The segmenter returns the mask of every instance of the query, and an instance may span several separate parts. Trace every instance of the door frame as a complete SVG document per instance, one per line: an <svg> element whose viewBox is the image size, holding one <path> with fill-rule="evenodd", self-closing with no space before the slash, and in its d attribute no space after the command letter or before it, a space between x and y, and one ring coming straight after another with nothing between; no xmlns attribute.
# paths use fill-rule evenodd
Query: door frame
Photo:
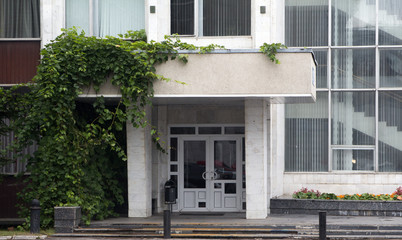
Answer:
<svg viewBox="0 0 402 240"><path fill-rule="evenodd" d="M178 211L195 211L217 212L215 211L224 212L238 212L242 210L242 159L241 161L242 153L242 136L226 135L228 136L214 135L202 136L199 135L195 136L178 136L178 148L180 149L178 153L178 198L180 199L178 202ZM197 200L199 198L199 194L205 192L205 199L206 205L204 209L197 206L194 208L186 208L184 201L185 197L184 194L191 192L190 188L184 188L184 141L205 141L206 146L205 155L206 153L205 170L205 191L201 188L196 188L192 189ZM230 180L214 179L215 166L214 145L215 141L236 141L236 180ZM236 192L234 197L232 194L225 194L224 189L225 183L232 183L236 182ZM224 205L225 198L230 198L236 197L235 198L235 207L229 207L225 208ZM216 201L215 196L217 192L221 192L220 201L219 205ZM215 190L215 183L221 183L221 190ZM215 207L220 205L222 207Z"/></svg>

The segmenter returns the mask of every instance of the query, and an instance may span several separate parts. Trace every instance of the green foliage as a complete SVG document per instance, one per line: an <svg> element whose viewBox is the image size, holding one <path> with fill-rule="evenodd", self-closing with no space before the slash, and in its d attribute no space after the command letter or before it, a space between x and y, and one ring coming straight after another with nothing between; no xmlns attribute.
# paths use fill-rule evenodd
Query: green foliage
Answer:
<svg viewBox="0 0 402 240"><path fill-rule="evenodd" d="M197 47L168 37L162 42L146 42L145 31L129 32L120 38L110 37L103 39L85 36L84 32L78 34L75 29L66 30L41 51L41 61L32 85L28 85L29 93L17 95L12 91L0 90L0 112L11 113L7 117L12 120L11 129L16 133L15 149L19 150L35 141L39 148L29 160L28 170L30 175L27 181L28 185L20 195L23 201L21 215L27 217L29 202L35 198L40 200L42 209L41 216L41 224L44 229L53 225L53 206L77 205L82 207L84 220L88 223L92 218L101 219L113 214L114 203L122 204L122 190L115 168L120 164L109 159L127 160L124 146L119 141L119 133L123 132L127 120L135 127L143 127L148 125L144 107L150 103L150 99L153 95L153 81L158 80L169 80L155 73L155 65L177 58L187 63L187 56L177 54L180 49L204 51L209 51L217 46ZM120 101L112 107L107 105L102 97L97 98L92 106L81 109L76 100L78 95L82 94L83 88L91 86L97 91L107 78L122 94ZM161 150L156 131L152 130L154 141ZM90 116L84 116L86 111L91 111Z"/></svg>
<svg viewBox="0 0 402 240"><path fill-rule="evenodd" d="M277 50L280 49L287 48L284 44L280 43L275 43L269 44L265 43L260 47L260 51L267 55L270 60L276 64L280 64L280 61L276 58Z"/></svg>
<svg viewBox="0 0 402 240"><path fill-rule="evenodd" d="M293 193L293 198L304 199L318 199L320 197L321 193L312 189L310 190L306 188L301 188L301 189Z"/></svg>
<svg viewBox="0 0 402 240"><path fill-rule="evenodd" d="M348 195L350 194L340 195L336 195L333 193L321 193L317 190L309 189L303 187L299 190L295 192L294 191L293 198L304 199L324 199L347 200L372 200L387 201L398 200L398 201L402 200L402 187L398 187L395 192L390 195L391 194L376 194L378 195L368 193L358 194Z"/></svg>

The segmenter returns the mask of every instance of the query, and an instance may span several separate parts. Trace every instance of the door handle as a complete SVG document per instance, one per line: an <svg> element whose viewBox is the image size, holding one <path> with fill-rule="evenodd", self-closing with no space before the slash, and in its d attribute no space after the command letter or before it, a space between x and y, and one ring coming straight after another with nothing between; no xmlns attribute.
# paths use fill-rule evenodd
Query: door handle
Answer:
<svg viewBox="0 0 402 240"><path fill-rule="evenodd" d="M218 174L215 170L213 173L213 180L216 180L218 176Z"/></svg>
<svg viewBox="0 0 402 240"><path fill-rule="evenodd" d="M206 172L203 172L202 175L202 177L205 181L206 179Z"/></svg>

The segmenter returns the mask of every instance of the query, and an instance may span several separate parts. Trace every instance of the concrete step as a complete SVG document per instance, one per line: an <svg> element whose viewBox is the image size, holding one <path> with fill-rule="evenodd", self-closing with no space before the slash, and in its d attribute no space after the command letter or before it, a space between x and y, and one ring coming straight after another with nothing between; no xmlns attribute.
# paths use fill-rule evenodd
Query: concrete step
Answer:
<svg viewBox="0 0 402 240"><path fill-rule="evenodd" d="M319 234L318 225L305 225L285 226L281 225L261 226L220 226L204 224L200 225L189 224L182 224L178 225L172 225L171 230L171 238L182 238L205 239L210 238L233 239L254 239L258 238L265 239L317 239ZM160 224L145 224L137 225L131 224L129 225L122 225L105 227L93 226L76 228L73 234L55 234L51 237L70 238L129 238L163 238L163 226ZM402 239L402 226L378 226L356 225L327 225L327 238L332 239Z"/></svg>

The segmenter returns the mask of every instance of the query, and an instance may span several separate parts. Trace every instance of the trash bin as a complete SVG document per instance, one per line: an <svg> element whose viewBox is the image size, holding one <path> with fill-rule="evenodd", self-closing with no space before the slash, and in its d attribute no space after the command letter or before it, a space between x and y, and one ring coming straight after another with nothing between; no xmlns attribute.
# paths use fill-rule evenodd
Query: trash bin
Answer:
<svg viewBox="0 0 402 240"><path fill-rule="evenodd" d="M165 194L165 204L174 204L176 203L177 189L176 183L172 180L171 179L167 181L164 186Z"/></svg>

